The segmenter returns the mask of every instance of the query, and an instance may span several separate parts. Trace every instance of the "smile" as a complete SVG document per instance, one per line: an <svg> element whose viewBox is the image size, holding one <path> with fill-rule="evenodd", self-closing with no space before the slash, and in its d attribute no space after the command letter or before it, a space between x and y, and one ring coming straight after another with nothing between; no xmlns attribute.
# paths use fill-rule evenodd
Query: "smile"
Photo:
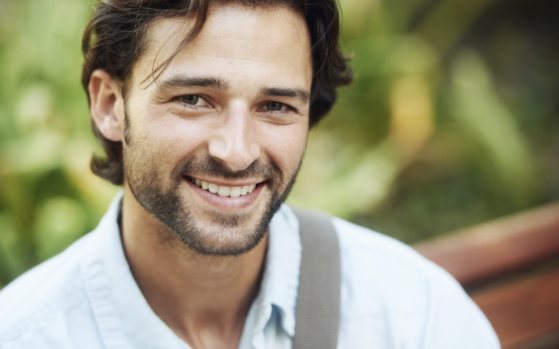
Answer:
<svg viewBox="0 0 559 349"><path fill-rule="evenodd" d="M234 198L247 195L253 192L256 187L256 184L253 184L241 186L227 186L219 185L214 183L203 181L199 179L193 178L192 181L195 185L204 190L222 197L229 197Z"/></svg>

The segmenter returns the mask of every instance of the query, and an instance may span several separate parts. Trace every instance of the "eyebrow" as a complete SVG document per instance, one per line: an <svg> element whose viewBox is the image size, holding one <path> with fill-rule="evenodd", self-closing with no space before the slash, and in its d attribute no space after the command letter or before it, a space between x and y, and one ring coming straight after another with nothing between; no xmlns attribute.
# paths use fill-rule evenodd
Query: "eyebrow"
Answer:
<svg viewBox="0 0 559 349"><path fill-rule="evenodd" d="M264 95L268 96L283 97L294 97L299 99L304 102L308 102L310 99L310 93L307 91L302 89L280 88L264 88L262 91Z"/></svg>
<svg viewBox="0 0 559 349"><path fill-rule="evenodd" d="M218 78L210 77L197 77L179 76L175 76L170 78L159 83L160 87L164 89L170 88L183 87L212 87L222 89L226 89L228 85Z"/></svg>
<svg viewBox="0 0 559 349"><path fill-rule="evenodd" d="M178 76L174 76L159 83L160 88L164 89L182 87L211 87L221 89L226 89L229 87L227 83L216 77L203 77L205 76L196 77L184 76L180 75ZM304 89L292 88L269 87L261 89L261 93L266 96L275 97L284 97L297 98L306 103L310 100L310 93Z"/></svg>

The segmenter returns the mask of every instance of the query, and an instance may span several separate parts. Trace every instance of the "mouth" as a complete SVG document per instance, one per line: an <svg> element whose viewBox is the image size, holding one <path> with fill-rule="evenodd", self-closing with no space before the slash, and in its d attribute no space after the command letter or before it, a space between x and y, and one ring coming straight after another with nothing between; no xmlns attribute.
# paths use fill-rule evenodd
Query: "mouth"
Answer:
<svg viewBox="0 0 559 349"><path fill-rule="evenodd" d="M203 190L221 197L230 198L236 198L246 196L252 193L259 186L263 184L263 182L257 182L248 184L238 185L225 185L202 180L197 178L191 177L187 177L187 180L199 188Z"/></svg>

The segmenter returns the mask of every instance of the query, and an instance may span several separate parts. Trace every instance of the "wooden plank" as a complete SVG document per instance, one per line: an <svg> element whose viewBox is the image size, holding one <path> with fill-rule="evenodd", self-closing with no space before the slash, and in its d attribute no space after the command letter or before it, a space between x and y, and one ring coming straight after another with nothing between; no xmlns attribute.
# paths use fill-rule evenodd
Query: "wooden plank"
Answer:
<svg viewBox="0 0 559 349"><path fill-rule="evenodd" d="M546 337L559 339L559 289L559 268L538 274L522 279L475 292L470 295L490 320L501 341L504 349L523 347L540 339ZM555 342L544 348L559 347L559 342Z"/></svg>
<svg viewBox="0 0 559 349"><path fill-rule="evenodd" d="M475 284L482 280L487 280L538 263L555 256L559 256L559 203L554 203L540 208L528 211L506 218L493 221L445 235L434 240L420 243L414 246L418 251L441 266L449 272L465 286Z"/></svg>

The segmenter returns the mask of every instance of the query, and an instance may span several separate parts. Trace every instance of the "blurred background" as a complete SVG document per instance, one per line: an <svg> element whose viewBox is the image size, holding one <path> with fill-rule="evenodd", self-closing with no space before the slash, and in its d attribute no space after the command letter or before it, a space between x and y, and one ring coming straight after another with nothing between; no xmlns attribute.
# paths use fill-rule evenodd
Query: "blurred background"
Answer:
<svg viewBox="0 0 559 349"><path fill-rule="evenodd" d="M290 200L295 205L322 209L411 243L559 199L559 28L557 24L558 2L541 0L343 0L343 48L353 60L355 84L342 89L335 110L312 132L305 164ZM95 226L117 189L89 172L90 155L100 150L91 133L86 100L79 81L81 68L80 39L94 1L90 0L0 0L0 287L34 265L56 253Z"/></svg>

